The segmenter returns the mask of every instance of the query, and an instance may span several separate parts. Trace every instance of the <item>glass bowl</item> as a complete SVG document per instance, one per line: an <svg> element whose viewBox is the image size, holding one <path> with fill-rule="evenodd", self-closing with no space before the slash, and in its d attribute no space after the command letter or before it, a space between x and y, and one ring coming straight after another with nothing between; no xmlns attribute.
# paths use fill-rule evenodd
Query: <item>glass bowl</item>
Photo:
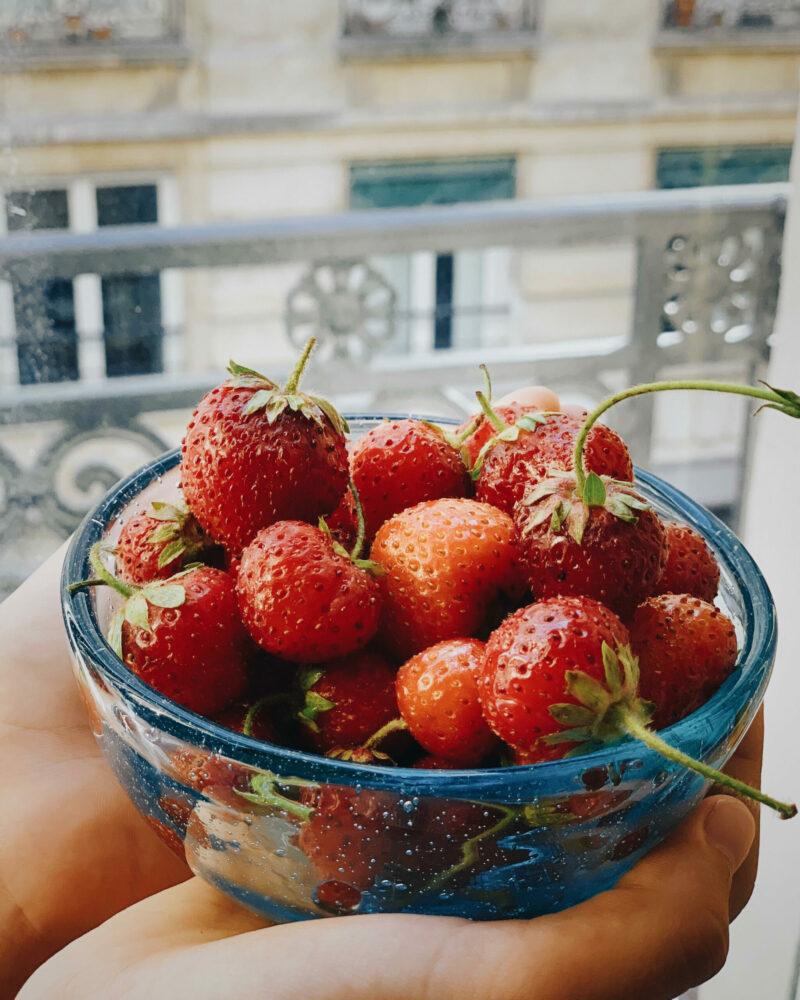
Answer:
<svg viewBox="0 0 800 1000"><path fill-rule="evenodd" d="M613 886L620 876L682 821L707 790L706 781L631 740L588 755L549 763L478 770L430 770L368 766L270 745L239 734L180 707L136 678L113 653L103 637L114 601L109 588L68 592L69 585L92 576L87 554L95 541L113 540L123 518L177 489L178 450L156 459L117 485L87 517L72 541L63 570L63 609L77 679L99 744L111 768L145 818L197 874L270 920L285 921L356 912L409 912L456 915L476 919L527 918L565 908ZM777 624L771 595L755 563L733 533L708 511L653 475L637 470L639 488L662 516L689 524L704 536L722 568L718 602L735 623L741 652L737 670L701 709L661 733L673 745L719 769L732 754L762 700L774 659ZM357 437L383 418L351 418L351 432ZM258 787L262 801L256 804L240 795Z"/></svg>

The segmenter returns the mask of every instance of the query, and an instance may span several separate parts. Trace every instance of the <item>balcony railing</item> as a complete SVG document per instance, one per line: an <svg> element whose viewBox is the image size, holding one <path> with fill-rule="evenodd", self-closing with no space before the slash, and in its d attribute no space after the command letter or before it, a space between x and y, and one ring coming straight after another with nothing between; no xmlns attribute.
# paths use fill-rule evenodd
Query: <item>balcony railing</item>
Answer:
<svg viewBox="0 0 800 1000"><path fill-rule="evenodd" d="M796 0L662 0L661 29L659 41L663 44L674 44L680 46L701 46L727 44L744 46L765 44L770 46L797 45L800 38L800 3Z"/></svg>
<svg viewBox="0 0 800 1000"><path fill-rule="evenodd" d="M342 0L342 30L344 51L352 54L400 51L451 48L518 47L528 45L536 28L536 0Z"/></svg>
<svg viewBox="0 0 800 1000"><path fill-rule="evenodd" d="M0 55L3 65L16 64L27 67L115 58L144 59L183 54L184 0L0 0Z"/></svg>
<svg viewBox="0 0 800 1000"><path fill-rule="evenodd" d="M321 342L308 381L345 408L382 412L412 410L457 417L473 409L479 362L489 363L499 393L516 384L539 381L596 401L623 383L649 381L674 370L757 378L768 353L780 273L779 258L788 189L785 185L750 186L373 211L318 218L292 218L245 224L175 227L111 227L85 234L47 232L10 236L0 242L0 283L17 287L46 278L149 273L170 269L202 268L201 300L216 279L237 282L231 290L279 288L283 303L270 344L238 359L257 366L272 353L288 359L286 338L299 343L313 332ZM121 475L179 439L182 425L199 396L221 378L220 370L12 387L0 395L0 587L10 588L30 569L30 561L75 527L87 507ZM412 338L397 345L397 330L404 322L430 323L435 313L402 317L399 294L389 277L398 260L424 261L425 255L490 253L486 248L504 248L491 264L507 297L485 321L488 334L448 350L420 349ZM622 247L631 260L630 309L620 324L590 337L584 328L606 307L610 290L603 285L579 306L582 319L553 326L553 333L532 335L553 308L552 276L573 268L565 254L592 252L583 265L590 277ZM746 435L743 410L736 454L703 454L694 466L703 483L680 481L707 502L735 505L741 497ZM628 440L636 463L649 466L659 456L649 396L620 408L614 424ZM193 321L201 326L206 345L219 338L225 352L238 351L234 327L194 308L188 312L187 338ZM576 305L574 292L560 293L570 309ZM239 344L257 344L250 327ZM272 378L282 374L267 360Z"/></svg>

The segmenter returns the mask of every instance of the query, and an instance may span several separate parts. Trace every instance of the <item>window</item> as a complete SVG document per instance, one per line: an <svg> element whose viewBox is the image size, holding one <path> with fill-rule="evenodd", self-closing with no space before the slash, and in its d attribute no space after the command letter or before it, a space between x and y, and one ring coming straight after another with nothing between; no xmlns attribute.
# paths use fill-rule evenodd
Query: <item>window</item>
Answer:
<svg viewBox="0 0 800 1000"><path fill-rule="evenodd" d="M508 270L497 257L506 255L506 250L492 248L487 250L412 255L403 259L388 259L379 266L398 293L399 334L395 349L470 347L484 343L483 327L488 316L507 312L507 295L502 277ZM515 160L505 157L476 160L450 160L382 163L356 165L351 168L351 208L366 209L449 204L511 198L515 197Z"/></svg>
<svg viewBox="0 0 800 1000"><path fill-rule="evenodd" d="M656 172L656 186L661 189L719 185L788 181L792 146L770 145L765 146L726 146L686 149L663 149L658 152Z"/></svg>
<svg viewBox="0 0 800 1000"><path fill-rule="evenodd" d="M161 274L95 276L85 274L73 280L45 277L12 284L13 315L4 317L16 349L17 372L19 384L71 381L84 377L136 375L160 372L164 366ZM159 220L159 189L155 183L102 184L83 179L62 187L7 191L5 198L5 220L9 235L40 230L89 230L106 226L156 224ZM2 378L8 384L17 380L4 371Z"/></svg>
<svg viewBox="0 0 800 1000"><path fill-rule="evenodd" d="M78 379L78 341L76 329L74 287L70 280L43 277L22 283L15 281L12 285L17 362L20 384L68 381ZM28 231L68 229L69 223L67 192L62 189L31 191L11 191L6 199L6 224L9 233Z"/></svg>

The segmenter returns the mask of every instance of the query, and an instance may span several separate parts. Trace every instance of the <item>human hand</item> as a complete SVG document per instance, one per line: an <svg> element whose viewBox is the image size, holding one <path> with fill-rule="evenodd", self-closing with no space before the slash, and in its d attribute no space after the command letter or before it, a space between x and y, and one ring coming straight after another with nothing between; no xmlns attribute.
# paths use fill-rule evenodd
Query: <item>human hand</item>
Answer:
<svg viewBox="0 0 800 1000"><path fill-rule="evenodd" d="M726 959L729 920L746 903L755 878L757 826L747 805L723 794L707 798L666 842L643 859L612 890L564 912L533 920L475 923L454 918L388 914L339 918L270 926L197 878L128 908L51 959L28 982L17 1000L103 1000L123 994L128 1000L217 1000L221 996L276 996L284 1000L449 1000L503 1000L522 997L546 1000L667 1000L713 975ZM727 770L746 781L759 781L762 727L759 715Z"/></svg>
<svg viewBox="0 0 800 1000"><path fill-rule="evenodd" d="M59 582L63 548L0 606L0 918L0 997L12 996L28 975L59 948L129 905L186 878L190 872L148 828L104 762L87 723L87 717L72 674L59 603Z"/></svg>

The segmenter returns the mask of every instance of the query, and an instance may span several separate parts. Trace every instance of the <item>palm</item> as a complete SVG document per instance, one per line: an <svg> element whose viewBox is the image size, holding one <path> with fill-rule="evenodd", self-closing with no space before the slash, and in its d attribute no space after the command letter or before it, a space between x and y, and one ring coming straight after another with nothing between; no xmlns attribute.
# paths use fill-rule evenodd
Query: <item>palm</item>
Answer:
<svg viewBox="0 0 800 1000"><path fill-rule="evenodd" d="M189 871L147 828L106 766L94 741L69 665L65 635L58 607L58 554L0 608L0 753L11 765L4 768L0 792L0 901L37 930L35 949L40 958L135 901L180 881Z"/></svg>

